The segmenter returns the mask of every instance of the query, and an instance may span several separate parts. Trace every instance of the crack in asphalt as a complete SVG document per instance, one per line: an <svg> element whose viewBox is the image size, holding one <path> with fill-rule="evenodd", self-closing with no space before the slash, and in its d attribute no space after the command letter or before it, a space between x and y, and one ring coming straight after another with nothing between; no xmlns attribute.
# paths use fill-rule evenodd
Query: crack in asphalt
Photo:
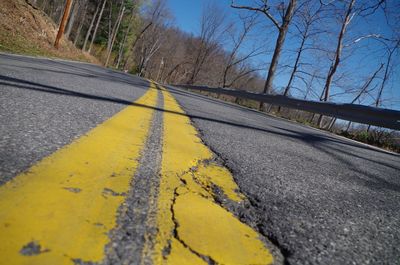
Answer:
<svg viewBox="0 0 400 265"><path fill-rule="evenodd" d="M177 190L182 187L184 187L185 186L180 186L174 189L174 195L170 209L172 216L172 220L174 224L173 233L174 238L177 240L193 254L200 258L206 262L210 265L213 265L218 263L215 261L209 256L204 255L196 251L180 237L178 231L179 223L175 216L174 205L175 207L176 200L178 196L185 194L186 193L179 193ZM180 178L182 182L184 181Z"/></svg>
<svg viewBox="0 0 400 265"><path fill-rule="evenodd" d="M237 185L238 189L237 192L244 195L244 199L242 203L238 203L233 201L225 195L223 191L216 185L213 186L213 192L210 193L216 203L223 208L230 212L242 222L248 225L258 232L260 238L272 253L274 257L274 264L282 264L287 265L289 264L288 259L293 254L288 248L281 244L277 238L265 228L265 226L262 221L258 217L263 215L256 213L260 211L260 207L254 200L252 196L243 191L239 185ZM212 162L216 163L216 164L226 168L231 174L236 184L238 183L227 160L224 156L209 145L203 140L204 138L203 131L196 124L196 122L190 119L191 124L197 129L198 136L203 145L207 146L213 154L213 158L205 161L208 164ZM197 178L193 178L198 184Z"/></svg>

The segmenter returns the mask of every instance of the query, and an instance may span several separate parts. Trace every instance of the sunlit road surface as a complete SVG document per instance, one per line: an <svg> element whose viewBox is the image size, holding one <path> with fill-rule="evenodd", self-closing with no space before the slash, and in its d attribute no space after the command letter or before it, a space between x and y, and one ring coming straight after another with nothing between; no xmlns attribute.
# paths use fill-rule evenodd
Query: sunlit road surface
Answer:
<svg viewBox="0 0 400 265"><path fill-rule="evenodd" d="M0 55L0 151L0 264L339 264L400 264L400 156L293 123L277 119L240 107L173 88L161 86L140 78L88 64L4 55Z"/></svg>

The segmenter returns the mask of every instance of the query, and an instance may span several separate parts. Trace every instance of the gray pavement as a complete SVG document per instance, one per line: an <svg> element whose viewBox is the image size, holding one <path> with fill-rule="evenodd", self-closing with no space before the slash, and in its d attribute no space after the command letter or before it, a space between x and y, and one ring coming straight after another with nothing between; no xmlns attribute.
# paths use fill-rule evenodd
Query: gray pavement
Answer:
<svg viewBox="0 0 400 265"><path fill-rule="evenodd" d="M57 60L38 59L0 54L0 179L0 184L4 183L12 177L28 168L33 164L63 146L69 143L107 119L141 96L149 87L148 82L123 73L117 72L94 65Z"/></svg>
<svg viewBox="0 0 400 265"><path fill-rule="evenodd" d="M249 199L250 205L233 211L244 221L256 228L282 251L286 264L400 264L400 156L376 149L324 132L264 115L258 112L174 88L169 88L197 127L203 140L219 157L232 172L241 190ZM0 185L4 183L37 161L72 141L111 116L142 95L148 89L148 82L132 76L88 64L13 56L0 54ZM112 236L112 243L123 236L122 232L128 230L139 235L144 231L138 226L124 228L125 220L123 215L119 220L119 227ZM116 254L124 256L116 250L109 248L106 263L113 263ZM157 127L155 122L163 120L156 115L152 127L155 135L160 135L161 124ZM154 166L142 167L140 175L155 174ZM147 142L150 151L160 150L159 136L155 143ZM136 194L130 194L127 202L141 204L135 198ZM124 244L131 244L128 238ZM141 161L148 159L145 155ZM138 215L137 221L143 217Z"/></svg>

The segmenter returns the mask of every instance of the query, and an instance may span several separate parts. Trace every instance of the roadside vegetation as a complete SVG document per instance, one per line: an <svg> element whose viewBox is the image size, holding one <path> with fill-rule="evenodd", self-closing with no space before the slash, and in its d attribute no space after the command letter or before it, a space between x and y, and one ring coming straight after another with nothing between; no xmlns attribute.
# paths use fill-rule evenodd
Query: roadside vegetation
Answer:
<svg viewBox="0 0 400 265"><path fill-rule="evenodd" d="M99 63L96 58L77 49L70 41L62 40L63 49L58 50L53 47L57 26L44 12L34 7L24 0L2 0L0 3L0 51L5 52L20 54L69 59L95 63Z"/></svg>
<svg viewBox="0 0 400 265"><path fill-rule="evenodd" d="M204 6L198 22L199 29L196 34L185 32L178 28L165 0L74 0L60 49L53 48L54 38L64 10L65 0L2 0L0 4L0 51L65 58L95 62L164 83L173 84L194 84L239 89L261 93L270 93L309 100L338 102L369 105L377 107L398 108L400 101L394 92L399 79L400 17L400 2L396 0L355 0L335 1L313 0L269 0L251 1L231 0L229 8L222 8L220 1L209 1ZM229 101L313 126L329 130L353 139L397 151L399 147L398 133L367 126L345 122L320 115L306 113L251 101L221 97Z"/></svg>

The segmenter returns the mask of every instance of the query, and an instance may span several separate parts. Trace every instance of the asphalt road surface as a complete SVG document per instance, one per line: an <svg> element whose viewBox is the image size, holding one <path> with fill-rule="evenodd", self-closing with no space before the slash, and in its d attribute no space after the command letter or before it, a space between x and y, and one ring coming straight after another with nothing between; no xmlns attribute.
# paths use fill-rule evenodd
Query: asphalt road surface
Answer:
<svg viewBox="0 0 400 265"><path fill-rule="evenodd" d="M400 156L321 131L265 115L255 111L171 87L156 87L146 80L93 65L56 60L38 59L0 54L0 207L0 237L0 264L19 264L28 258L48 258L50 265L67 246L64 242L59 248L54 238L47 238L35 216L37 208L40 215L57 221L45 227L58 235L65 226L66 236L72 236L82 220L90 219L85 189L96 185L100 180L66 186L65 181L60 179L68 197L60 199L51 185L36 192L61 173L95 175L112 167L111 160L127 169L119 174L134 175L134 180L113 184L113 180L102 186L97 201L106 200L101 221L93 225L102 228L93 242L83 239L79 246L68 249L72 264L88 264L92 262L107 264L152 264L167 260L173 264L201 263L250 264L258 263L293 264L400 264ZM61 215L63 207L49 202L65 203L78 197L69 215ZM86 163L81 169L73 166L79 163L79 156L88 149L94 152L85 155ZM106 167L100 171L84 171L97 162ZM91 235L90 228L81 228L81 236ZM33 241L18 241L25 232ZM233 234L219 232L232 225ZM103 160L104 149L114 153ZM11 253L14 247L20 251L9 255L6 263L5 253ZM69 219L78 222L68 231ZM100 246L88 254L91 244ZM225 241L214 247L217 238ZM59 211L63 224L57 223ZM179 179L176 183L170 180L177 175ZM215 171L220 178L212 178ZM30 217L32 205L36 207ZM49 203L34 203L41 200ZM86 211L77 211L78 206Z"/></svg>

